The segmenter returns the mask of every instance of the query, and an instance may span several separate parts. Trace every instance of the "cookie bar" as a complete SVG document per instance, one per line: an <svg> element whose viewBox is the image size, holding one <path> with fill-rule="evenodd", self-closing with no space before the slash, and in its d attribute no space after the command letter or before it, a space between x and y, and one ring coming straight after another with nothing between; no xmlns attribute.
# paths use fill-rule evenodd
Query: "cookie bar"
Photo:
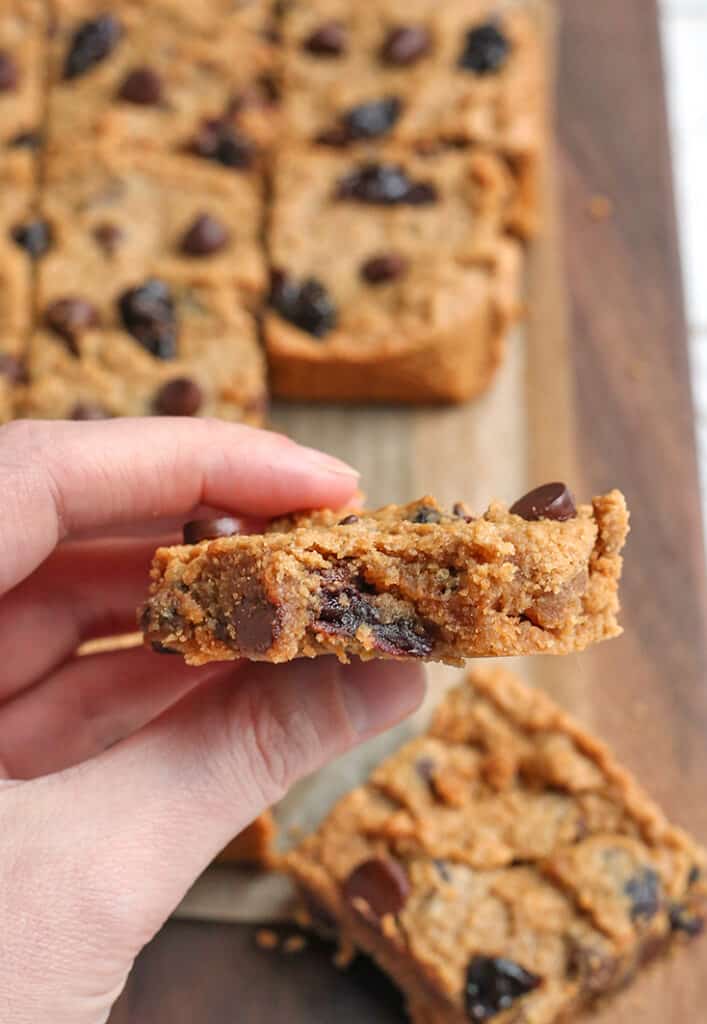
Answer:
<svg viewBox="0 0 707 1024"><path fill-rule="evenodd" d="M558 1024L627 983L646 961L703 930L706 890L704 853L681 831L673 827L606 748L538 691L529 689L504 670L476 673L442 702L427 733L412 741L374 770L368 781L338 803L318 831L290 855L287 863L317 921L335 923L343 940L372 955L403 990L414 1024L462 1024L492 1020L498 1024Z"/></svg>
<svg viewBox="0 0 707 1024"><path fill-rule="evenodd" d="M238 865L267 866L272 855L272 849L276 834L277 828L272 812L268 810L263 813L230 843L216 859L216 863Z"/></svg>
<svg viewBox="0 0 707 1024"><path fill-rule="evenodd" d="M182 653L190 664L243 657L274 662L333 653L344 662L350 657L438 660L456 663L467 657L570 652L617 634L618 588L628 516L623 496L617 490L577 509L564 484L552 484L534 491L509 508L495 502L481 518L473 518L462 505L447 513L431 497L407 506L390 506L377 512L320 512L273 524L268 534L241 536L218 536L233 531L228 525L189 524L183 546L159 548L153 562L151 592L140 619L147 640Z"/></svg>
<svg viewBox="0 0 707 1024"><path fill-rule="evenodd" d="M26 173L33 168L35 151L39 144L43 118L43 63L44 59L43 44L45 26L44 7L40 0L4 0L0 12L0 187L4 188L8 165L23 165Z"/></svg>
<svg viewBox="0 0 707 1024"><path fill-rule="evenodd" d="M504 164L489 153L444 152L428 157L385 146L363 156L344 152L285 149L278 154L268 240L274 274L264 327L274 393L283 397L339 400L461 401L487 388L502 357L507 330L519 308L521 248L505 231L515 194L512 178Z"/></svg>
<svg viewBox="0 0 707 1024"><path fill-rule="evenodd" d="M529 234L536 219L535 180L544 139L545 61L540 39L538 5L530 0L511 4L490 0L381 0L372 6L343 0L293 0L287 6L283 24L284 48L284 120L289 135L325 146L348 147L384 137L416 146L475 143L490 147L512 161L527 202L516 227Z"/></svg>
<svg viewBox="0 0 707 1024"><path fill-rule="evenodd" d="M129 0L109 10L103 0L55 0L56 27L51 46L49 105L49 142L59 148L89 139L115 146L124 143L188 154L217 163L235 173L255 163L259 145L268 143L273 129L274 105L272 44L263 37L270 20L266 5L145 3Z"/></svg>
<svg viewBox="0 0 707 1024"><path fill-rule="evenodd" d="M119 294L95 303L76 293L54 300L43 312L44 322L31 339L28 360L29 383L20 402L21 415L42 418L100 419L113 416L172 415L208 415L260 425L266 407L265 370L252 315L236 306L231 290L174 276L140 279Z"/></svg>

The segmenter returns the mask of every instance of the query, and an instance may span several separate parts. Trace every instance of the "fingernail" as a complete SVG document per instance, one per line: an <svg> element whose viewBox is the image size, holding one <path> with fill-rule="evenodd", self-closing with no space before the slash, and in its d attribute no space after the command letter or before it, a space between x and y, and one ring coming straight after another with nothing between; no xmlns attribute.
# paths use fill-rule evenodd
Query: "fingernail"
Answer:
<svg viewBox="0 0 707 1024"><path fill-rule="evenodd" d="M300 446L299 450L303 459L314 468L325 472L357 479L361 475L358 471L339 459L322 452L316 449Z"/></svg>
<svg viewBox="0 0 707 1024"><path fill-rule="evenodd" d="M351 664L340 669L340 683L342 699L351 727L359 738L366 738L394 725L417 709L422 701L425 690L425 676L421 666L412 662L377 661L365 662L354 660Z"/></svg>

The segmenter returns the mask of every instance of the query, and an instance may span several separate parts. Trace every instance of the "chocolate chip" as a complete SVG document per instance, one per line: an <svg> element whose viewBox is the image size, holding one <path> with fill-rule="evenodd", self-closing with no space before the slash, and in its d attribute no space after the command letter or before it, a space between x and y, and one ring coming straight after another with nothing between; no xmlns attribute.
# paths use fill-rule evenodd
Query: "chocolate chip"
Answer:
<svg viewBox="0 0 707 1024"><path fill-rule="evenodd" d="M69 415L69 419L77 421L96 421L111 418L111 414L100 404L92 402L80 402L75 405Z"/></svg>
<svg viewBox="0 0 707 1024"><path fill-rule="evenodd" d="M690 870L687 881L688 886L691 887L697 883L700 879L702 875L702 871L700 867L696 865L693 865Z"/></svg>
<svg viewBox="0 0 707 1024"><path fill-rule="evenodd" d="M510 52L510 45L508 40L495 23L487 23L468 31L462 52L458 63L460 68L471 71L479 75L488 74L498 71L504 64Z"/></svg>
<svg viewBox="0 0 707 1024"><path fill-rule="evenodd" d="M0 376L4 377L8 382L14 385L19 384L24 384L28 382L26 367L21 359L7 353L0 353Z"/></svg>
<svg viewBox="0 0 707 1024"><path fill-rule="evenodd" d="M359 517L354 514L350 514L345 517L339 521L338 526L344 526L351 525L359 522Z"/></svg>
<svg viewBox="0 0 707 1024"><path fill-rule="evenodd" d="M441 518L439 511L435 508L431 506L422 504L408 518L409 522L417 524L440 524Z"/></svg>
<svg viewBox="0 0 707 1024"><path fill-rule="evenodd" d="M45 220L37 220L18 225L12 229L12 239L29 254L33 259L37 259L49 249L52 241L52 235L50 225Z"/></svg>
<svg viewBox="0 0 707 1024"><path fill-rule="evenodd" d="M43 140L40 132L34 131L23 131L14 136L9 143L10 147L17 148L36 149L41 145Z"/></svg>
<svg viewBox="0 0 707 1024"><path fill-rule="evenodd" d="M240 532L240 524L238 519L231 517L222 517L212 519L196 520L188 522L183 526L183 544L196 544L202 541L232 536Z"/></svg>
<svg viewBox="0 0 707 1024"><path fill-rule="evenodd" d="M65 79L71 79L82 75L109 56L119 41L122 33L120 22L110 14L106 13L92 20L84 21L75 32L65 61L63 75Z"/></svg>
<svg viewBox="0 0 707 1024"><path fill-rule="evenodd" d="M240 592L241 600L233 607L228 619L214 623L214 634L224 642L237 649L242 654L248 656L265 654L272 646L280 632L281 620L279 608L269 600L268 595L262 585L252 578L244 576L240 581Z"/></svg>
<svg viewBox="0 0 707 1024"><path fill-rule="evenodd" d="M529 492L511 506L510 512L528 521L535 521L546 519L562 522L576 517L576 507L571 493L564 483L556 482L541 486Z"/></svg>
<svg viewBox="0 0 707 1024"><path fill-rule="evenodd" d="M624 890L631 903L631 918L635 920L643 918L650 920L658 911L660 907L660 879L657 873L651 868L646 868L625 883Z"/></svg>
<svg viewBox="0 0 707 1024"><path fill-rule="evenodd" d="M695 937L699 935L704 931L705 923L703 918L690 912L688 908L680 904L672 904L669 911L669 918L672 931L684 933L690 937Z"/></svg>
<svg viewBox="0 0 707 1024"><path fill-rule="evenodd" d="M453 507L453 515L457 518L463 519L465 522L469 523L474 521L475 517L471 515L468 508L464 502L456 502Z"/></svg>
<svg viewBox="0 0 707 1024"><path fill-rule="evenodd" d="M423 781L429 785L432 782L437 765L431 757L421 757L415 761L415 768L416 772Z"/></svg>
<svg viewBox="0 0 707 1024"><path fill-rule="evenodd" d="M352 108L343 115L342 124L352 140L380 137L389 132L399 118L403 108L400 99L394 96L389 96L381 99L368 102Z"/></svg>
<svg viewBox="0 0 707 1024"><path fill-rule="evenodd" d="M151 648L153 652L162 655L177 655L181 653L180 651L170 648L158 641L152 641Z"/></svg>
<svg viewBox="0 0 707 1024"><path fill-rule="evenodd" d="M93 230L94 237L98 243L108 256L113 256L116 250L124 237L124 231L118 226L109 222L105 222L95 226Z"/></svg>
<svg viewBox="0 0 707 1024"><path fill-rule="evenodd" d="M510 1008L516 1000L536 989L541 984L541 979L513 961L505 958L484 956L472 957L467 969L465 990L466 996L466 1012L472 1022L484 1022L499 1013Z"/></svg>
<svg viewBox="0 0 707 1024"><path fill-rule="evenodd" d="M171 359L176 356L177 336L177 326L173 300L168 286L159 279L149 279L144 284L128 290L120 296L118 303L122 321L127 331L146 348L148 352L160 359Z"/></svg>
<svg viewBox="0 0 707 1024"><path fill-rule="evenodd" d="M118 91L118 97L124 101L143 106L154 106L159 104L162 99L163 88L161 76L149 66L135 68L129 72L124 79Z"/></svg>
<svg viewBox="0 0 707 1024"><path fill-rule="evenodd" d="M303 44L304 49L317 56L326 57L337 57L344 53L347 47L347 34L345 26L335 20L323 24L310 35Z"/></svg>
<svg viewBox="0 0 707 1024"><path fill-rule="evenodd" d="M386 64L406 66L414 63L430 51L431 39L428 31L423 25L401 25L391 29L388 34L381 50L381 58Z"/></svg>
<svg viewBox="0 0 707 1024"><path fill-rule="evenodd" d="M407 260L400 253L390 252L370 258L361 266L361 276L370 284L376 285L394 281L403 275L407 269Z"/></svg>
<svg viewBox="0 0 707 1024"><path fill-rule="evenodd" d="M315 278L309 278L299 283L280 271L274 271L272 279L269 303L282 317L302 330L318 338L323 337L336 326L337 316L336 307L324 285Z"/></svg>
<svg viewBox="0 0 707 1024"><path fill-rule="evenodd" d="M191 256L205 256L220 250L227 245L230 237L227 229L221 222L211 215L205 213L197 216L191 225L184 234L181 240L180 247L183 252Z"/></svg>
<svg viewBox="0 0 707 1024"><path fill-rule="evenodd" d="M203 403L203 393L201 388L193 379L182 377L166 382L158 391L154 400L154 409L158 414L172 416L193 416L198 412Z"/></svg>
<svg viewBox="0 0 707 1024"><path fill-rule="evenodd" d="M452 876L447 862L440 859L433 859L433 864L443 882L450 883L452 880Z"/></svg>
<svg viewBox="0 0 707 1024"><path fill-rule="evenodd" d="M398 862L389 858L375 857L361 863L351 873L343 884L344 897L349 904L355 906L361 901L374 917L380 919L389 914L398 914L403 908L409 895L411 887L406 872Z"/></svg>
<svg viewBox="0 0 707 1024"><path fill-rule="evenodd" d="M366 163L358 167L339 181L335 192L336 198L375 204L389 205L402 204L421 205L434 202L438 196L435 188L432 184L412 181L402 166L393 164Z"/></svg>
<svg viewBox="0 0 707 1024"><path fill-rule="evenodd" d="M0 51L0 92L13 91L18 87L19 81L19 69L17 64L12 55L6 51Z"/></svg>
<svg viewBox="0 0 707 1024"><path fill-rule="evenodd" d="M64 340L70 352L74 355L79 356L78 340L81 334L86 330L99 324L99 316L97 310L90 302L78 297L68 297L54 301L48 306L45 312L45 321L49 329Z"/></svg>
<svg viewBox="0 0 707 1024"><path fill-rule="evenodd" d="M252 165L255 154L255 148L251 142L239 134L226 119L211 119L203 121L197 134L188 146L189 151L198 156L234 169L247 169Z"/></svg>

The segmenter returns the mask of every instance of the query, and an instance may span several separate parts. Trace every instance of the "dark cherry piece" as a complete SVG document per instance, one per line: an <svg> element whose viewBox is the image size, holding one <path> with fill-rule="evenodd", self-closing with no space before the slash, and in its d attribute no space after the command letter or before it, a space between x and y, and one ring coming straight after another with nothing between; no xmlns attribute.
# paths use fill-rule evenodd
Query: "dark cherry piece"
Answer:
<svg viewBox="0 0 707 1024"><path fill-rule="evenodd" d="M25 365L21 359L7 353L0 353L0 376L4 377L10 384L22 384L27 383L27 373Z"/></svg>
<svg viewBox="0 0 707 1024"><path fill-rule="evenodd" d="M322 57L337 57L343 54L347 47L347 34L345 26L338 22L332 21L323 24L310 35L303 44L304 49L314 55Z"/></svg>
<svg viewBox="0 0 707 1024"><path fill-rule="evenodd" d="M631 903L631 916L633 920L644 919L649 920L653 918L660 908L660 879L657 873L651 868L646 868L625 883L624 890Z"/></svg>
<svg viewBox="0 0 707 1024"><path fill-rule="evenodd" d="M158 414L173 416L192 416L198 413L203 403L203 393L199 384L190 378L182 377L166 382L158 391L154 400L154 409Z"/></svg>
<svg viewBox="0 0 707 1024"><path fill-rule="evenodd" d="M123 230L118 226L109 222L105 222L96 226L93 230L94 237L98 243L108 256L113 256L124 236Z"/></svg>
<svg viewBox="0 0 707 1024"><path fill-rule="evenodd" d="M79 297L68 297L53 301L47 308L45 314L45 321L49 329L64 340L70 352L74 355L79 356L78 340L83 331L99 324L99 316L95 307L89 302Z"/></svg>
<svg viewBox="0 0 707 1024"><path fill-rule="evenodd" d="M182 252L191 256L206 256L218 251L226 246L229 241L229 231L218 219L206 213L198 215L182 237L180 247Z"/></svg>
<svg viewBox="0 0 707 1024"><path fill-rule="evenodd" d="M576 506L571 493L564 483L554 482L539 487L531 491L522 497L511 506L510 512L528 521L537 521L543 519L547 519L555 521L565 521L576 517Z"/></svg>
<svg viewBox="0 0 707 1024"><path fill-rule="evenodd" d="M479 1024L510 1008L516 1000L536 989L541 984L541 979L513 961L501 957L474 956L467 967L466 986L466 1012L472 1022Z"/></svg>
<svg viewBox="0 0 707 1024"><path fill-rule="evenodd" d="M0 92L13 91L17 89L19 82L20 75L18 66L12 55L6 51L0 51Z"/></svg>
<svg viewBox="0 0 707 1024"><path fill-rule="evenodd" d="M63 75L65 79L71 79L82 75L109 56L119 41L122 33L121 24L112 14L106 13L92 20L84 21L75 32L65 61Z"/></svg>
<svg viewBox="0 0 707 1024"><path fill-rule="evenodd" d="M222 517L218 518L190 521L183 525L183 544L196 544L202 541L232 536L240 532L240 523L238 519L231 517Z"/></svg>
<svg viewBox="0 0 707 1024"><path fill-rule="evenodd" d="M34 259L41 257L50 247L52 239L51 227L45 220L37 220L18 225L12 229L12 239Z"/></svg>
<svg viewBox="0 0 707 1024"><path fill-rule="evenodd" d="M255 147L249 140L240 135L226 119L218 118L203 121L196 135L187 148L195 155L221 164L228 167L241 170L251 168L255 155Z"/></svg>
<svg viewBox="0 0 707 1024"><path fill-rule="evenodd" d="M318 338L323 337L335 327L337 319L336 307L323 284L313 277L298 283L281 271L274 271L269 298L269 303L282 317L302 330Z"/></svg>
<svg viewBox="0 0 707 1024"><path fill-rule="evenodd" d="M421 205L436 202L437 192L433 184L411 180L402 166L395 164L382 164L370 162L360 165L339 181L335 191L336 198L373 204L388 205L404 204Z"/></svg>
<svg viewBox="0 0 707 1024"><path fill-rule="evenodd" d="M171 359L175 357L178 333L173 300L168 286L159 279L149 279L144 284L125 291L118 300L119 309L125 329L153 355L161 359Z"/></svg>
<svg viewBox="0 0 707 1024"><path fill-rule="evenodd" d="M388 96L378 100L372 101L356 106L345 113L342 118L342 125L351 140L355 140L379 137L388 133L393 127L399 118L403 108L402 102L396 96Z"/></svg>
<svg viewBox="0 0 707 1024"><path fill-rule="evenodd" d="M354 514L350 514L345 517L339 521L337 525L341 526L345 526L354 524L359 522L359 517Z"/></svg>
<svg viewBox="0 0 707 1024"><path fill-rule="evenodd" d="M388 34L381 49L381 59L385 64L404 66L411 65L428 53L431 47L431 40L429 31L423 25L401 25L391 29Z"/></svg>
<svg viewBox="0 0 707 1024"><path fill-rule="evenodd" d="M467 34L462 52L459 59L459 67L480 75L498 72L504 64L510 52L510 45L507 38L496 24L490 22L472 29Z"/></svg>
<svg viewBox="0 0 707 1024"><path fill-rule="evenodd" d="M149 106L155 106L161 102L163 93L162 77L150 67L145 66L136 68L129 72L124 79L118 91L118 98L136 105Z"/></svg>
<svg viewBox="0 0 707 1024"><path fill-rule="evenodd" d="M389 914L395 915L403 909L410 892L410 882L404 869L398 862L388 858L376 857L363 862L354 869L343 884L343 894L348 903L355 906L361 900L374 917L380 919Z"/></svg>
<svg viewBox="0 0 707 1024"><path fill-rule="evenodd" d="M96 421L111 418L111 414L101 405L95 402L79 402L73 408L70 414L70 419L76 421Z"/></svg>
<svg viewBox="0 0 707 1024"><path fill-rule="evenodd" d="M365 262L361 268L361 275L368 283L374 285L386 283L396 280L406 272L408 264L404 256L395 252L389 252L373 257Z"/></svg>

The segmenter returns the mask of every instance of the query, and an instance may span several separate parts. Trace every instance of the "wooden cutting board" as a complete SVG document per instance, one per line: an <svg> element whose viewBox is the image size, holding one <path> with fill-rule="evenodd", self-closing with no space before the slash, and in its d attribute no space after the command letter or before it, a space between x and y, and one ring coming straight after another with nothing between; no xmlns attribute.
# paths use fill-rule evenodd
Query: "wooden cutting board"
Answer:
<svg viewBox="0 0 707 1024"><path fill-rule="evenodd" d="M548 230L530 255L530 329L525 344L511 353L515 364L486 409L437 415L382 410L372 413L359 434L333 419L308 420L304 410L289 409L281 422L301 436L314 429L322 446L368 463L373 447L387 493L371 493L372 500L415 496L415 490L436 489L442 497L467 496L477 473L498 483L504 499L503 480L566 478L582 498L620 484L634 513L623 592L625 636L578 658L534 661L532 675L609 742L675 819L707 843L707 608L693 420L672 193L671 170L655 0L563 0L561 14L556 181L551 187ZM256 948L253 927L170 921L138 961L109 1024L316 1024L404 1021L398 994L366 961L343 975L331 965L331 949L317 945L290 957ZM707 939L673 961L651 969L644 981L595 1018L600 1024L702 1022L707 1004ZM596 195L609 197L614 209L609 219L595 220L589 210ZM487 426L502 405L506 414Z"/></svg>

